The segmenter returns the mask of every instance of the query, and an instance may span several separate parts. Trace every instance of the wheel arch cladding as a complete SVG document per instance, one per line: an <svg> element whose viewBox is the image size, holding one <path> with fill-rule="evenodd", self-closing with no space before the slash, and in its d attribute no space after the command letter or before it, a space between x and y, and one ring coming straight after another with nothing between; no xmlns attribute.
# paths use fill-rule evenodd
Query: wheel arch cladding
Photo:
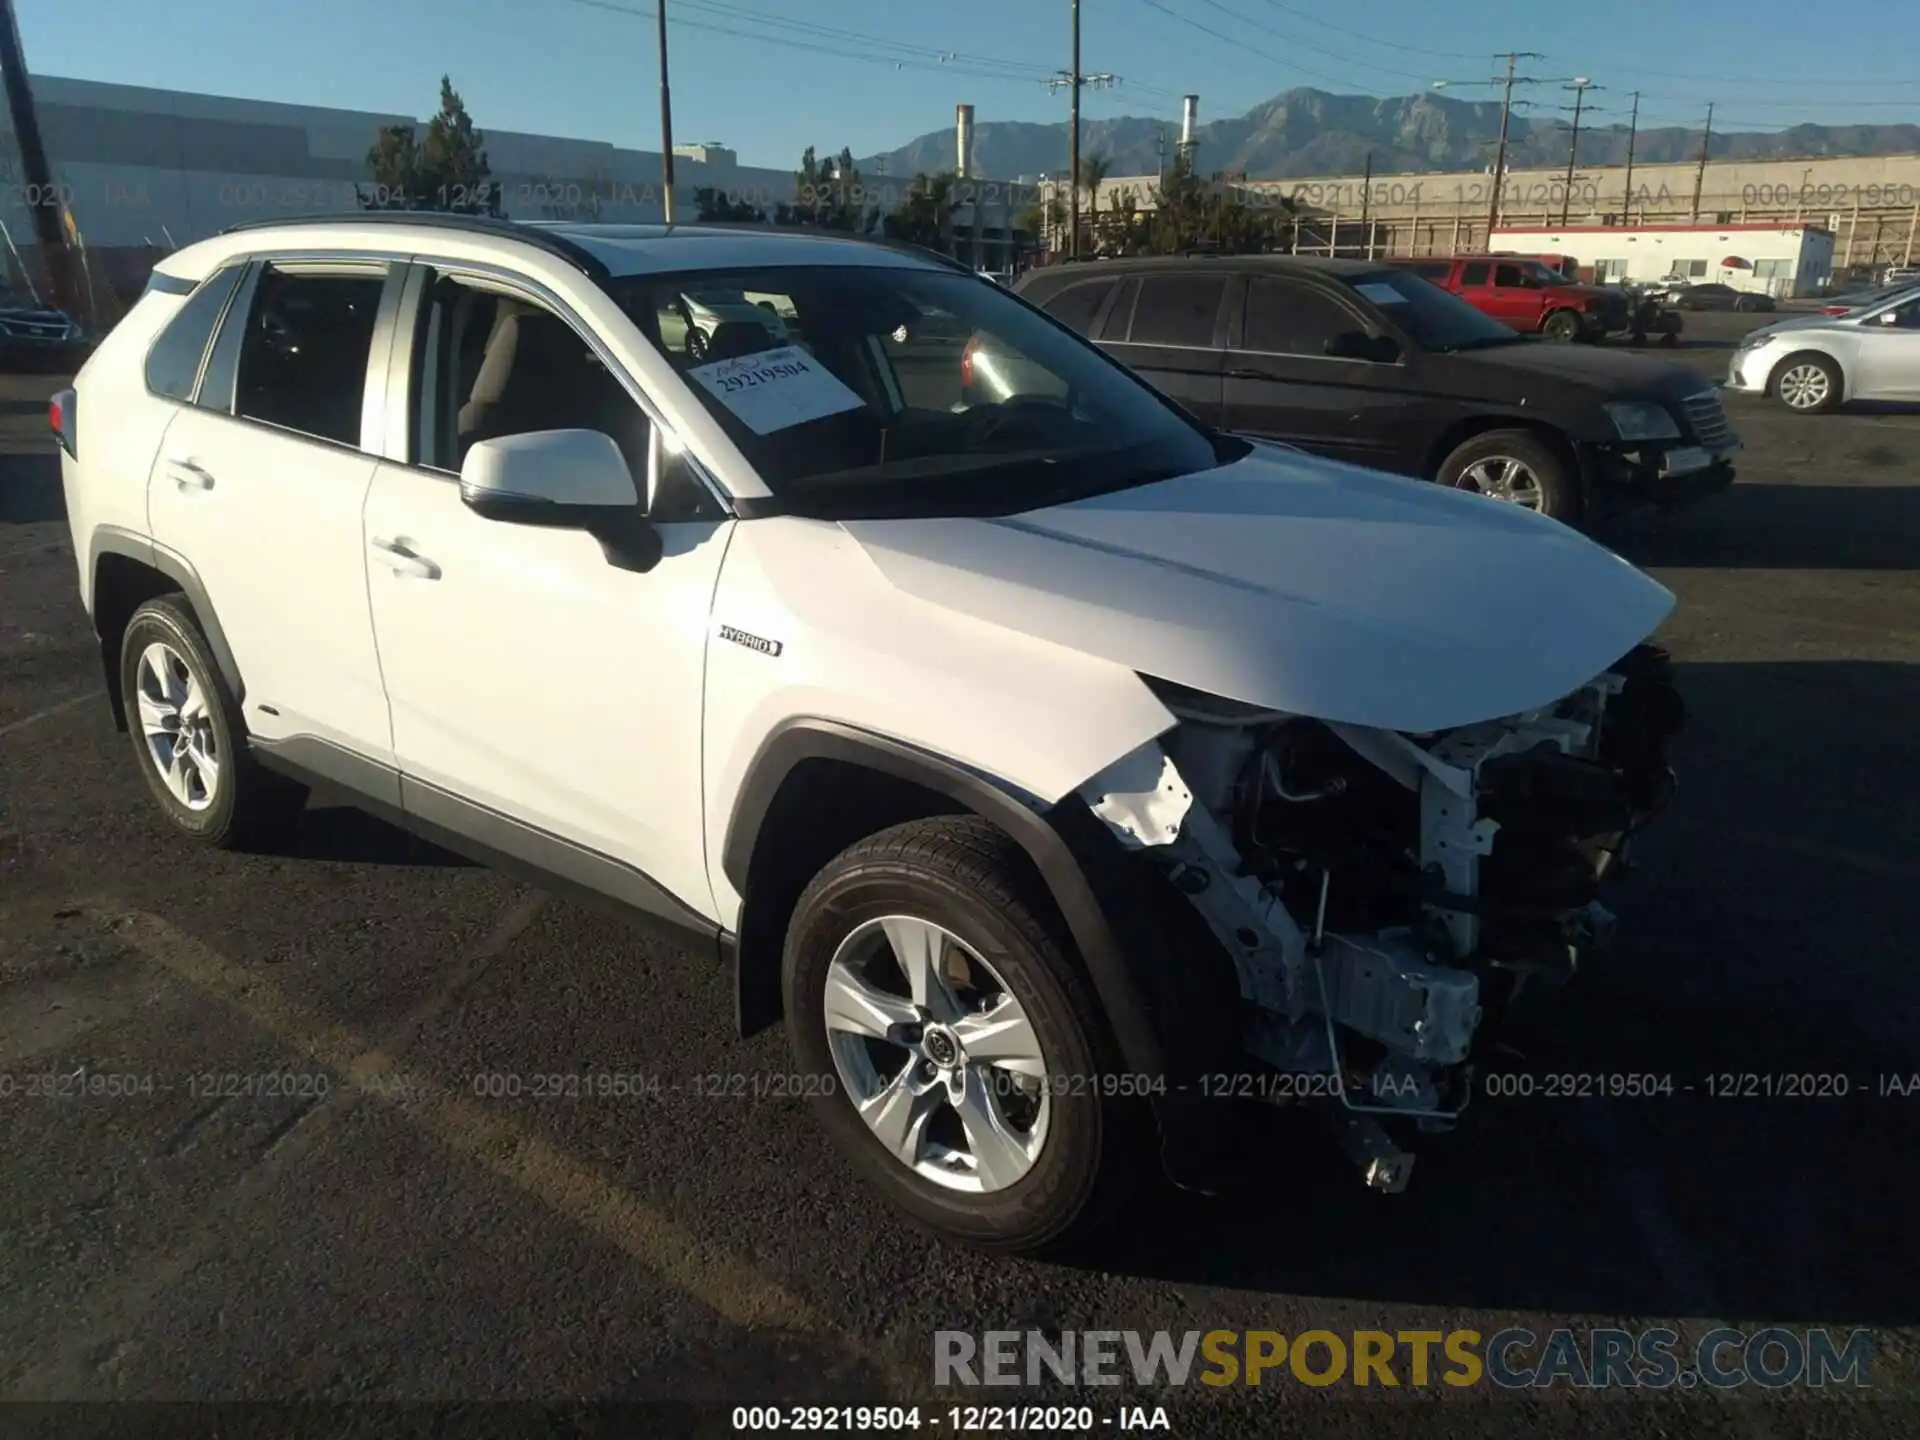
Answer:
<svg viewBox="0 0 1920 1440"><path fill-rule="evenodd" d="M801 720L783 726L768 737L748 769L723 843L722 870L743 899L735 960L736 1001L742 1034L750 1034L780 1019L780 978L786 922L802 889L834 854L880 828L929 815L971 813L997 826L1024 852L1065 923L1096 992L1123 1060L1131 1073L1161 1075L1167 1071L1162 1036L1106 910L1111 884L1100 883L1108 860L1104 848L1123 855L1113 838L1076 797L1042 812L980 775L942 758L837 722Z"/></svg>
<svg viewBox="0 0 1920 1440"><path fill-rule="evenodd" d="M245 692L238 667L201 580L188 563L136 534L105 528L93 538L89 567L92 583L92 620L99 643L104 677L117 729L126 728L118 650L127 625L140 605L163 594L178 593L185 598L236 701L243 701Z"/></svg>

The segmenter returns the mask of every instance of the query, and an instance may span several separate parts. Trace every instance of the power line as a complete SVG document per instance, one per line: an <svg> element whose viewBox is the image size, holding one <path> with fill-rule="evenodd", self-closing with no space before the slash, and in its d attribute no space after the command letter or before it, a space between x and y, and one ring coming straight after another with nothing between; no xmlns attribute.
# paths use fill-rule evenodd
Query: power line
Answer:
<svg viewBox="0 0 1920 1440"><path fill-rule="evenodd" d="M1203 3L1240 22L1274 36L1297 48L1306 50L1346 64L1350 64L1403 78L1425 80L1427 76L1363 60L1302 41L1287 33L1243 15L1216 0L1202 0Z"/></svg>

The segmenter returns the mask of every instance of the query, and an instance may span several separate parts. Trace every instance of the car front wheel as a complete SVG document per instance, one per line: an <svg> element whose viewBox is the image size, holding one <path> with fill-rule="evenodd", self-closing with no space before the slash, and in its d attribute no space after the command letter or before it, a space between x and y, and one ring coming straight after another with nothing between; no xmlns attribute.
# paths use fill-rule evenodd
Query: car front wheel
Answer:
<svg viewBox="0 0 1920 1440"><path fill-rule="evenodd" d="M1494 430L1473 437L1454 450L1441 465L1437 478L1443 484L1537 511L1568 524L1578 524L1582 507L1580 478L1572 466L1537 435L1521 430Z"/></svg>
<svg viewBox="0 0 1920 1440"><path fill-rule="evenodd" d="M789 927L782 982L789 1035L820 1122L861 1175L916 1221L944 1236L990 1250L1028 1253L1052 1248L1097 1223L1128 1187L1136 1170L1138 1115L1123 1091L1100 1009L1044 894L1038 891L1023 853L996 828L972 816L901 824L858 843L831 861L801 895Z"/></svg>
<svg viewBox="0 0 1920 1440"><path fill-rule="evenodd" d="M1825 413L1837 407L1843 395L1843 380L1839 369L1831 359L1821 354L1808 352L1787 357L1775 372L1773 387L1776 397L1791 410L1806 414Z"/></svg>

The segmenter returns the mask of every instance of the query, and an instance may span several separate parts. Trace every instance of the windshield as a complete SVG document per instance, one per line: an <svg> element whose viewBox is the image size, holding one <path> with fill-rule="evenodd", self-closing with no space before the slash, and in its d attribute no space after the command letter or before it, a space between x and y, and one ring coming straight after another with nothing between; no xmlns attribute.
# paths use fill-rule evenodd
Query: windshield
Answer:
<svg viewBox="0 0 1920 1440"><path fill-rule="evenodd" d="M635 276L608 282L608 290L673 365L788 511L839 519L891 515L1006 514L1207 469L1245 453L1248 447L1205 430L1104 354L984 279L956 272L896 266L794 266L715 274ZM688 298L744 294L786 317L784 337L761 325L727 319L711 327L687 325L682 307Z"/></svg>
<svg viewBox="0 0 1920 1440"><path fill-rule="evenodd" d="M1372 303L1421 350L1440 352L1522 342L1522 338L1513 329L1491 318L1461 298L1405 269L1386 269L1342 278L1362 298Z"/></svg>

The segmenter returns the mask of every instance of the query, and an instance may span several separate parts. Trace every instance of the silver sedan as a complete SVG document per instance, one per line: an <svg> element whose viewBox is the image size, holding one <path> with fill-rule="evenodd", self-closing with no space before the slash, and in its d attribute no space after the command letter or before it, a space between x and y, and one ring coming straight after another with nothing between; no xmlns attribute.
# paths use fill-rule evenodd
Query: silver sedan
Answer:
<svg viewBox="0 0 1920 1440"><path fill-rule="evenodd" d="M1819 414L1852 400L1920 401L1920 289L1917 285L1840 314L1799 317L1764 326L1744 338L1732 358L1726 385L1729 390L1772 395L1791 410Z"/></svg>

